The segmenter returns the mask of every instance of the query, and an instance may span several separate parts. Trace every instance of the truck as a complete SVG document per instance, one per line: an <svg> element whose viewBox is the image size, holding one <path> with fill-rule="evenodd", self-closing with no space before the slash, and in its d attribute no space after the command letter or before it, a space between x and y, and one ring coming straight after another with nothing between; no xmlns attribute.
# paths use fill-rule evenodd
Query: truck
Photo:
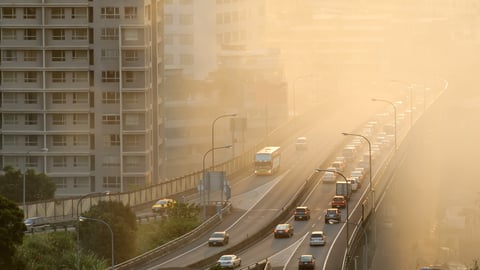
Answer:
<svg viewBox="0 0 480 270"><path fill-rule="evenodd" d="M349 200L352 193L352 190L351 183L347 181L343 180L338 180L340 181L336 181L336 195L340 195L345 197L345 199Z"/></svg>

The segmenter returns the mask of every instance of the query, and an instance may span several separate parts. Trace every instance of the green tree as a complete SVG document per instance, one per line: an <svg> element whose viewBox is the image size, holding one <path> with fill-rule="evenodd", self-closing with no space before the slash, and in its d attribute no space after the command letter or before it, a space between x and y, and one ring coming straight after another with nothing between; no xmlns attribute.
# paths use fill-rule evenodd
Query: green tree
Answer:
<svg viewBox="0 0 480 270"><path fill-rule="evenodd" d="M25 200L28 201L44 200L53 199L55 194L56 188L55 183L49 177L42 173L38 174L32 169L26 170L25 179L26 188L25 186ZM11 166L6 166L3 170L5 174L0 176L0 194L16 202L23 202L23 173Z"/></svg>
<svg viewBox="0 0 480 270"><path fill-rule="evenodd" d="M127 206L120 202L112 201L101 201L96 205L92 206L89 211L81 215L87 218L91 218L101 220L107 223L112 229L114 237L114 253L115 263L119 263L133 257L136 249L134 240L136 237L137 226L135 213ZM93 251L96 254L111 263L111 235L110 231L106 225L94 220L87 220L80 222L80 243L82 248Z"/></svg>
<svg viewBox="0 0 480 270"><path fill-rule="evenodd" d="M189 232L200 224L201 222L198 217L201 209L198 205L193 204L177 203L174 207L167 212L168 218L162 220L140 225L141 227L137 238L138 254L143 253L166 243Z"/></svg>
<svg viewBox="0 0 480 270"><path fill-rule="evenodd" d="M45 270L50 269L55 270L72 269L76 269L76 255L77 257L75 234L71 232L56 232L54 233L30 235L25 238L23 245L18 248L18 260L24 262L24 270ZM106 261L101 259L91 252L83 253L82 251L81 256L81 260L85 269L106 269Z"/></svg>
<svg viewBox="0 0 480 270"><path fill-rule="evenodd" d="M0 269L17 269L18 265L14 258L16 252L17 246L21 245L23 240L24 234L26 227L23 221L24 213L14 202L0 195Z"/></svg>

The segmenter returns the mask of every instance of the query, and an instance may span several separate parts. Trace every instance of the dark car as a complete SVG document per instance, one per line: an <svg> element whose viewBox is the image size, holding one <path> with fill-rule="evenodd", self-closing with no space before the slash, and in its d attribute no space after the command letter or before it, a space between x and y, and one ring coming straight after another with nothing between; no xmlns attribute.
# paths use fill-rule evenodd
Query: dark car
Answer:
<svg viewBox="0 0 480 270"><path fill-rule="evenodd" d="M223 246L229 243L229 234L225 231L221 231L219 232L213 232L208 241L208 245L211 246Z"/></svg>
<svg viewBox="0 0 480 270"><path fill-rule="evenodd" d="M288 238L293 236L294 232L294 229L292 225L290 224L279 224L275 227L274 232L274 236L275 238L288 237Z"/></svg>
<svg viewBox="0 0 480 270"><path fill-rule="evenodd" d="M309 220L310 218L310 209L306 206L297 206L294 212L294 220Z"/></svg>
<svg viewBox="0 0 480 270"><path fill-rule="evenodd" d="M315 267L316 261L314 256L312 255L302 255L299 257L298 268L300 270L310 270L315 269Z"/></svg>
<svg viewBox="0 0 480 270"><path fill-rule="evenodd" d="M325 223L331 223L331 221L339 223L341 220L340 210L337 208L328 208L325 214Z"/></svg>
<svg viewBox="0 0 480 270"><path fill-rule="evenodd" d="M335 195L332 200L331 202L331 206L333 207L340 208L345 208L346 204L346 200L344 196L340 195Z"/></svg>

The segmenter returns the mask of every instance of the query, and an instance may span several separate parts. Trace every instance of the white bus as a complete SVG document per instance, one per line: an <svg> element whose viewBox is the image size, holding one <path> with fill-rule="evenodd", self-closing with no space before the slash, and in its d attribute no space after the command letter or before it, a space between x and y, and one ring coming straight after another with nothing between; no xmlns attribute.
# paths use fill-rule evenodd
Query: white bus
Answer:
<svg viewBox="0 0 480 270"><path fill-rule="evenodd" d="M278 171L280 167L280 158L281 154L280 151L280 147L276 146L268 146L258 151L255 155L255 175L271 175Z"/></svg>

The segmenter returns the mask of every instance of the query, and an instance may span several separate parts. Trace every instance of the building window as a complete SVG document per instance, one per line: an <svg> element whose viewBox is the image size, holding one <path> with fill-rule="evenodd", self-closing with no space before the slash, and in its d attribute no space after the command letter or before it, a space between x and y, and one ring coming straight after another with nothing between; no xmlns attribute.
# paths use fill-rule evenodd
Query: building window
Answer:
<svg viewBox="0 0 480 270"><path fill-rule="evenodd" d="M87 29L73 29L72 32L72 40L87 40Z"/></svg>
<svg viewBox="0 0 480 270"><path fill-rule="evenodd" d="M137 17L137 7L125 7L124 9L125 15L125 19L136 19Z"/></svg>
<svg viewBox="0 0 480 270"><path fill-rule="evenodd" d="M129 136L125 136L125 145L128 146L133 147L140 146L142 141L140 136L136 135L127 135Z"/></svg>
<svg viewBox="0 0 480 270"><path fill-rule="evenodd" d="M53 163L53 167L66 167L67 165L67 158L64 156L54 156L52 157Z"/></svg>
<svg viewBox="0 0 480 270"><path fill-rule="evenodd" d="M24 8L23 9L24 13L23 18L26 19L35 19L36 17L36 9L32 7L26 7Z"/></svg>
<svg viewBox="0 0 480 270"><path fill-rule="evenodd" d="M11 71L5 71L1 72L1 78L0 82L7 83L16 83L16 73Z"/></svg>
<svg viewBox="0 0 480 270"><path fill-rule="evenodd" d="M88 82L88 72L86 71L74 71L72 75L72 82Z"/></svg>
<svg viewBox="0 0 480 270"><path fill-rule="evenodd" d="M164 17L164 23L165 25L169 25L173 24L173 15L171 14L165 14Z"/></svg>
<svg viewBox="0 0 480 270"><path fill-rule="evenodd" d="M74 188L88 188L89 186L89 178L87 177L74 177Z"/></svg>
<svg viewBox="0 0 480 270"><path fill-rule="evenodd" d="M27 104L37 104L38 102L38 98L36 97L38 97L36 93L25 93L24 96L24 103Z"/></svg>
<svg viewBox="0 0 480 270"><path fill-rule="evenodd" d="M120 94L119 92L115 92L112 91L108 92L103 92L102 95L102 103L105 104L119 104L120 98Z"/></svg>
<svg viewBox="0 0 480 270"><path fill-rule="evenodd" d="M53 93L52 96L52 103L55 104L66 104L66 93Z"/></svg>
<svg viewBox="0 0 480 270"><path fill-rule="evenodd" d="M180 14L179 23L182 25L192 25L193 21L193 15L191 14Z"/></svg>
<svg viewBox="0 0 480 270"><path fill-rule="evenodd" d="M83 19L87 18L87 8L75 7L71 9L73 10L72 11L71 18L74 19Z"/></svg>
<svg viewBox="0 0 480 270"><path fill-rule="evenodd" d="M57 62L64 62L65 60L65 51L61 50L56 50L52 51L52 61Z"/></svg>
<svg viewBox="0 0 480 270"><path fill-rule="evenodd" d="M164 58L165 64L170 65L174 64L174 55L172 54L165 54Z"/></svg>
<svg viewBox="0 0 480 270"><path fill-rule="evenodd" d="M51 11L51 18L54 19L64 19L65 17L65 9L63 8L52 8Z"/></svg>
<svg viewBox="0 0 480 270"><path fill-rule="evenodd" d="M102 166L105 167L118 167L120 164L120 158L117 156L104 156Z"/></svg>
<svg viewBox="0 0 480 270"><path fill-rule="evenodd" d="M118 29L116 28L102 28L101 31L101 39L104 40L118 40L119 34Z"/></svg>
<svg viewBox="0 0 480 270"><path fill-rule="evenodd" d="M184 54L180 55L180 64L185 65L190 65L194 63L194 62L193 58L194 59L192 54Z"/></svg>
<svg viewBox="0 0 480 270"><path fill-rule="evenodd" d="M73 125L84 125L88 124L88 114L73 114Z"/></svg>
<svg viewBox="0 0 480 270"><path fill-rule="evenodd" d="M2 53L2 61L8 62L9 61L17 61L17 52L13 50L3 50Z"/></svg>
<svg viewBox="0 0 480 270"><path fill-rule="evenodd" d="M72 103L75 104L87 104L88 102L88 94L86 93L73 93L73 99Z"/></svg>
<svg viewBox="0 0 480 270"><path fill-rule="evenodd" d="M37 125L38 121L38 117L37 114L26 114L25 117L25 125Z"/></svg>
<svg viewBox="0 0 480 270"><path fill-rule="evenodd" d="M173 43L173 35L169 34L165 34L164 37L164 43L167 45L172 45Z"/></svg>
<svg viewBox="0 0 480 270"><path fill-rule="evenodd" d="M27 83L36 83L37 81L37 76L38 76L37 72L29 71L25 72L24 73L24 82Z"/></svg>
<svg viewBox="0 0 480 270"><path fill-rule="evenodd" d="M104 176L103 179L103 183L102 187L105 188L120 188L121 184L121 178L118 176Z"/></svg>
<svg viewBox="0 0 480 270"><path fill-rule="evenodd" d="M4 144L7 146L16 146L17 144L17 138L19 137L15 136L9 135L4 135Z"/></svg>
<svg viewBox="0 0 480 270"><path fill-rule="evenodd" d="M120 52L116 49L102 49L101 52L101 56L102 60L114 59L118 59L118 52Z"/></svg>
<svg viewBox="0 0 480 270"><path fill-rule="evenodd" d="M64 135L53 135L52 140L53 147L54 146L67 146L67 137Z"/></svg>
<svg viewBox="0 0 480 270"><path fill-rule="evenodd" d="M15 19L16 17L15 8L13 7L3 7L2 10L2 18L5 19Z"/></svg>
<svg viewBox="0 0 480 270"><path fill-rule="evenodd" d="M10 29L6 28L8 29L2 29L1 32L1 40L15 40L16 38L16 29Z"/></svg>
<svg viewBox="0 0 480 270"><path fill-rule="evenodd" d="M193 43L193 36L188 34L184 34L179 36L179 43L182 45L192 45Z"/></svg>
<svg viewBox="0 0 480 270"><path fill-rule="evenodd" d="M17 94L15 93L8 92L4 92L3 95L3 100L5 104L17 104L18 102L17 98Z"/></svg>
<svg viewBox="0 0 480 270"><path fill-rule="evenodd" d="M125 74L125 80L127 83L131 83L135 82L135 73L132 71L126 71Z"/></svg>
<svg viewBox="0 0 480 270"><path fill-rule="evenodd" d="M74 135L73 138L73 145L76 146L88 146L88 135Z"/></svg>
<svg viewBox="0 0 480 270"><path fill-rule="evenodd" d="M102 82L119 82L119 72L117 71L102 71Z"/></svg>
<svg viewBox="0 0 480 270"><path fill-rule="evenodd" d="M63 189L67 188L67 184L68 182L66 177L54 177L53 179L55 183L57 189Z"/></svg>
<svg viewBox="0 0 480 270"><path fill-rule="evenodd" d="M137 41L138 39L138 30L136 29L125 29L124 34L124 39L127 41Z"/></svg>
<svg viewBox="0 0 480 270"><path fill-rule="evenodd" d="M53 125L65 125L66 123L66 115L64 114L53 114L52 117L52 121Z"/></svg>
<svg viewBox="0 0 480 270"><path fill-rule="evenodd" d="M55 40L65 40L65 30L63 29L53 29L52 32L52 39Z"/></svg>
<svg viewBox="0 0 480 270"><path fill-rule="evenodd" d="M132 50L128 50L124 52L125 54L125 61L138 61L139 59L138 55L138 51Z"/></svg>
<svg viewBox="0 0 480 270"><path fill-rule="evenodd" d="M24 61L28 62L32 62L37 61L37 51L29 50L27 50L23 52L24 56Z"/></svg>
<svg viewBox="0 0 480 270"><path fill-rule="evenodd" d="M36 40L37 38L37 30L35 29L24 29L24 40Z"/></svg>
<svg viewBox="0 0 480 270"><path fill-rule="evenodd" d="M102 118L102 123L106 125L116 125L120 124L120 116L118 115L103 115Z"/></svg>
<svg viewBox="0 0 480 270"><path fill-rule="evenodd" d="M104 146L119 146L120 144L120 135L118 134L110 134L108 135L104 135Z"/></svg>
<svg viewBox="0 0 480 270"><path fill-rule="evenodd" d="M53 72L52 73L52 82L55 83L65 83L66 81L66 73L64 72L59 71L55 71Z"/></svg>
<svg viewBox="0 0 480 270"><path fill-rule="evenodd" d="M140 124L140 115L138 114L127 114L125 117L125 125L130 126L135 126Z"/></svg>
<svg viewBox="0 0 480 270"><path fill-rule="evenodd" d="M87 167L88 165L88 157L86 156L74 156L73 159L73 166L76 167Z"/></svg>
<svg viewBox="0 0 480 270"><path fill-rule="evenodd" d="M125 96L124 100L126 104L139 104L140 102L140 95L137 93L126 93Z"/></svg>
<svg viewBox="0 0 480 270"><path fill-rule="evenodd" d="M139 167L141 163L141 159L139 157L135 156L126 156L124 159L124 164L125 168L130 169L135 169Z"/></svg>
<svg viewBox="0 0 480 270"><path fill-rule="evenodd" d="M8 125L18 125L18 119L16 114L4 114L4 123Z"/></svg>
<svg viewBox="0 0 480 270"><path fill-rule="evenodd" d="M72 53L72 60L87 60L88 58L88 54L87 50L73 50Z"/></svg>
<svg viewBox="0 0 480 270"><path fill-rule="evenodd" d="M38 137L35 135L28 135L26 136L25 137L25 146L37 146L38 144Z"/></svg>
<svg viewBox="0 0 480 270"><path fill-rule="evenodd" d="M102 7L101 10L101 18L104 19L120 19L119 8L117 7Z"/></svg>

